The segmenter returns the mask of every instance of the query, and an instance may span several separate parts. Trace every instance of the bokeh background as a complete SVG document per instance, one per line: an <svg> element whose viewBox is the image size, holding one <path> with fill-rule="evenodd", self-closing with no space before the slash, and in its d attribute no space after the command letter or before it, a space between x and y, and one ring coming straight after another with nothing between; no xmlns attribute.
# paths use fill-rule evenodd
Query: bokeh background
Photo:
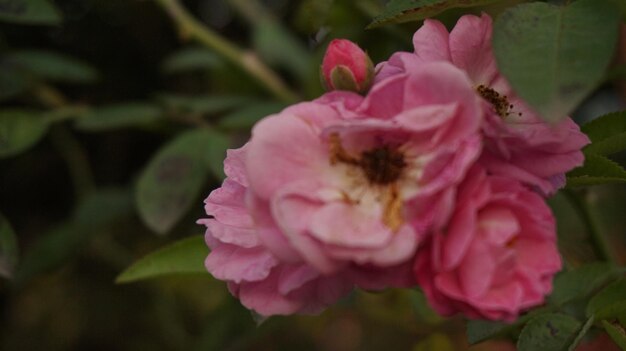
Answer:
<svg viewBox="0 0 626 351"><path fill-rule="evenodd" d="M226 286L206 273L165 277L129 284L114 284L117 275L139 258L175 240L204 233L194 220L203 217L202 199L221 182L219 169L223 153L210 156L207 175L174 227L157 234L137 213L136 186L151 159L169 142L192 129L208 125L233 148L244 143L255 120L285 106L239 68L214 51L184 37L155 0L57 0L53 2L62 20L53 26L0 22L0 111L20 109L51 121L45 136L25 152L0 158L0 212L16 233L20 257L9 278L0 280L0 350L468 350L463 318L442 319L430 310L418 290L392 290L382 293L356 292L319 316L274 317L264 321L253 315L228 294ZM257 55L280 75L301 99L311 99L323 93L317 72L327 43L334 37L348 38L367 50L375 63L384 60L394 51L411 49L411 34L420 26L420 22L364 30L385 5L383 0L195 0L182 3L197 19L234 44ZM624 263L626 247L626 186L598 186L580 193L590 203L597 226L610 238L612 252ZM558 195L550 202L558 218L561 251L568 266L573 267L594 259L580 215L564 195ZM626 108L619 80L606 82L577 112L575 117L580 123L605 113ZM610 350L610 341L591 335L580 350ZM473 351L515 349L505 337L503 342L490 342L471 347ZM470 10L494 14L519 1L502 1L500 5ZM439 18L451 27L465 10L444 12ZM21 1L1 0L1 8ZM613 158L624 165L626 154Z"/></svg>

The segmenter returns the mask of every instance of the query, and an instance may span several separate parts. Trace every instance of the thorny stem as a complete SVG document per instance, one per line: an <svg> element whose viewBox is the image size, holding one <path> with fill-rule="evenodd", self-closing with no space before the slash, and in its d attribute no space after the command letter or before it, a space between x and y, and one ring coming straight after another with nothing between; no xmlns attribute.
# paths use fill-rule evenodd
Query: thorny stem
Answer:
<svg viewBox="0 0 626 351"><path fill-rule="evenodd" d="M608 244L600 231L596 222L585 199L575 192L571 190L562 191L567 197L582 221L589 235L592 247L599 258L607 262L616 263L616 262L611 252Z"/></svg>
<svg viewBox="0 0 626 351"><path fill-rule="evenodd" d="M181 5L178 0L155 0L169 15L178 27L181 37L185 39L194 39L217 52L230 61L234 63L255 78L261 83L274 95L281 100L289 103L297 101L298 97L294 94L276 74L258 59L258 57L251 52L247 52L237 47L227 40L223 38L196 19L185 9Z"/></svg>

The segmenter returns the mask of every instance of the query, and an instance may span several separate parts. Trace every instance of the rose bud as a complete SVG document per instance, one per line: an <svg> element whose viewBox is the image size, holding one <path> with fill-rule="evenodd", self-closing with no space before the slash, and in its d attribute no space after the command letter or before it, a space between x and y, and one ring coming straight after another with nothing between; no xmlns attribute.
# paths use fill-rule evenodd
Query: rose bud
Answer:
<svg viewBox="0 0 626 351"><path fill-rule="evenodd" d="M374 67L372 62L368 55L358 46L349 40L341 39L334 39L330 43L323 59L321 70L322 80L327 90L344 90L362 93L366 93L369 89L371 85L374 72Z"/></svg>

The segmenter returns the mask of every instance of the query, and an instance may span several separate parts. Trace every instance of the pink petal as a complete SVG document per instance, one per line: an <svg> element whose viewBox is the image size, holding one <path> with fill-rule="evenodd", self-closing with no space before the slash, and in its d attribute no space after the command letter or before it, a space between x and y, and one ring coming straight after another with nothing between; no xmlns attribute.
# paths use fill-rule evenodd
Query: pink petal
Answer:
<svg viewBox="0 0 626 351"><path fill-rule="evenodd" d="M311 219L310 230L312 235L323 242L328 244L349 247L364 248L375 247L379 248L388 243L392 238L393 234L389 228L383 224L380 220L362 212L356 206L338 202L334 202L326 205L317 211Z"/></svg>
<svg viewBox="0 0 626 351"><path fill-rule="evenodd" d="M453 63L458 67L466 71L470 78L476 85L481 84L488 86L493 81L497 74L497 69L491 46L492 28L491 18L484 13L481 17L466 15L460 18L453 30L451 31L449 40L450 44L450 53Z"/></svg>
<svg viewBox="0 0 626 351"><path fill-rule="evenodd" d="M421 27L416 32L413 37L413 43L416 56L425 62L432 61L451 61L451 58L449 50L449 35L447 29L441 22L434 20L426 19Z"/></svg>
<svg viewBox="0 0 626 351"><path fill-rule="evenodd" d="M246 248L257 247L260 243L255 229L251 228L244 228L227 225L222 224L216 220L211 220L204 223L213 237L223 243L230 244Z"/></svg>
<svg viewBox="0 0 626 351"><path fill-rule="evenodd" d="M480 210L478 222L479 230L482 238L485 238L490 244L498 246L504 246L518 234L520 230L520 226L514 214L507 207L489 206Z"/></svg>
<svg viewBox="0 0 626 351"><path fill-rule="evenodd" d="M283 114L279 116L270 117L263 120L254 127L253 134L247 154L246 165L248 172L255 175L249 179L251 190L261 198L268 199L279 189L288 183L303 179L319 179L324 177L323 172L328 169L329 157L327 146L321 142L317 130L305 120L292 115Z"/></svg>
<svg viewBox="0 0 626 351"><path fill-rule="evenodd" d="M227 150L227 155L224 161L224 171L228 178L246 187L248 186L247 176L245 173L245 163L246 151L248 147L249 143L247 143L239 149L231 149Z"/></svg>
<svg viewBox="0 0 626 351"><path fill-rule="evenodd" d="M496 263L489 248L488 244L479 240L475 240L470 246L463 260L458 267L457 275L463 290L468 299L482 297L490 288L496 268Z"/></svg>
<svg viewBox="0 0 626 351"><path fill-rule="evenodd" d="M208 271L216 278L222 280L230 280L239 283L243 281L257 281L265 279L269 274L272 268L278 264L277 260L266 250L262 247L250 248L244 248L228 244L223 244L214 248L207 257L205 261L205 265Z"/></svg>

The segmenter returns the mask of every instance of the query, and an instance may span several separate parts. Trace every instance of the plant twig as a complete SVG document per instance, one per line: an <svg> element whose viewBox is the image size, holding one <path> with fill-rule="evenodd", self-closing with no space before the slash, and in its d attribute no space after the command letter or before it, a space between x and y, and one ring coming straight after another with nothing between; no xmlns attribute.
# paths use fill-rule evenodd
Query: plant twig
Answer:
<svg viewBox="0 0 626 351"><path fill-rule="evenodd" d="M258 58L254 53L245 51L239 48L210 29L192 16L186 9L182 7L178 0L155 0L168 14L176 24L180 33L181 37L186 38L194 39L215 51L244 70L261 83L274 95L283 101L291 103L297 101L298 97L290 90L275 72L270 69L263 63Z"/></svg>
<svg viewBox="0 0 626 351"><path fill-rule="evenodd" d="M578 194L571 190L564 190L563 192L569 200L585 226L591 242L591 244L597 256L604 261L614 263L616 262L611 252L608 244L599 229L586 201Z"/></svg>

